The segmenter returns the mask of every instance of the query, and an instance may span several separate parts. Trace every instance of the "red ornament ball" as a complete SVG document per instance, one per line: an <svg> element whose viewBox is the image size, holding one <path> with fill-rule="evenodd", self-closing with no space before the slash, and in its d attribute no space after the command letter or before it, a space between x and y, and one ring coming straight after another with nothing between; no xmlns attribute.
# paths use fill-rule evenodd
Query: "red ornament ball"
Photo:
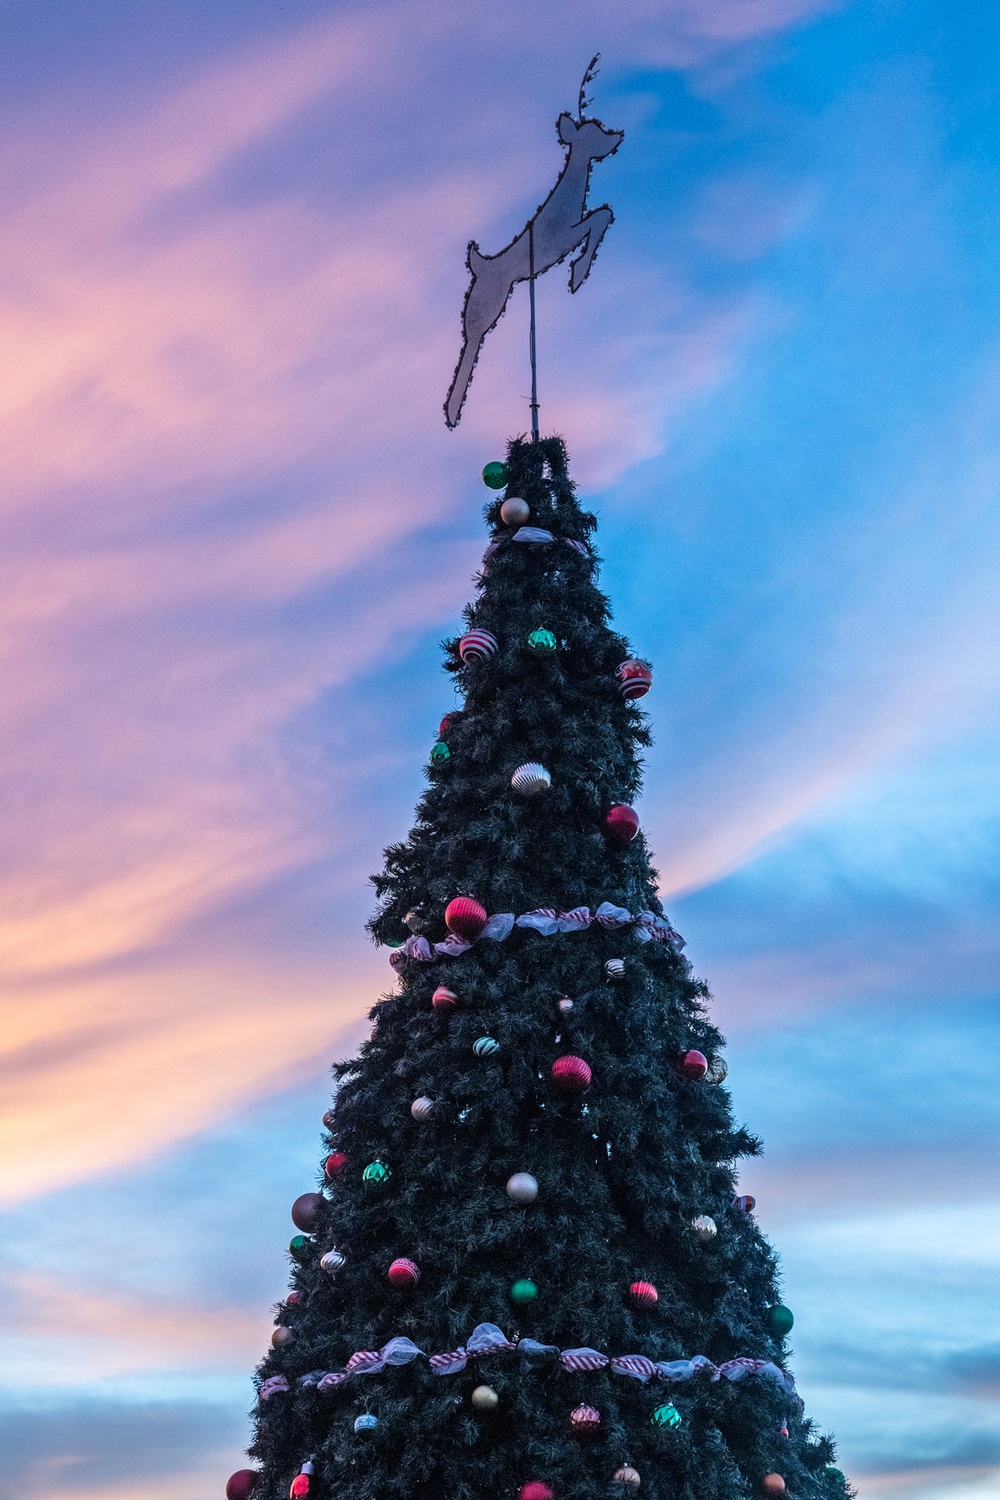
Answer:
<svg viewBox="0 0 1000 1500"><path fill-rule="evenodd" d="M441 720L439 725L438 736L439 740L446 740L450 729L457 722L460 717L460 711L456 711L446 714Z"/></svg>
<svg viewBox="0 0 1000 1500"><path fill-rule="evenodd" d="M303 1471L293 1479L289 1492L290 1500L302 1500L310 1494L310 1472Z"/></svg>
<svg viewBox="0 0 1000 1500"><path fill-rule="evenodd" d="M338 1178L348 1163L348 1156L343 1152L338 1151L330 1154L324 1162L324 1172L327 1179L332 1181Z"/></svg>
<svg viewBox="0 0 1000 1500"><path fill-rule="evenodd" d="M538 1481L533 1481L521 1486L519 1493L519 1500L555 1500L555 1492L548 1484Z"/></svg>
<svg viewBox="0 0 1000 1500"><path fill-rule="evenodd" d="M565 1055L556 1059L551 1068L551 1077L553 1085L559 1092L570 1095L583 1093L590 1087L592 1080L592 1071L584 1059L573 1055Z"/></svg>
<svg viewBox="0 0 1000 1500"><path fill-rule="evenodd" d="M451 990L444 986L438 986L432 996L432 1007L437 1011L447 1012L452 1010L457 1006L458 996Z"/></svg>
<svg viewBox="0 0 1000 1500"><path fill-rule="evenodd" d="M257 1471L243 1469L232 1474L227 1482L225 1492L226 1500L250 1500L256 1490L259 1480L259 1475Z"/></svg>
<svg viewBox="0 0 1000 1500"><path fill-rule="evenodd" d="M300 1195L294 1202L291 1209L291 1218L296 1227L306 1233L314 1233L318 1226L320 1212L323 1202L322 1196L314 1191Z"/></svg>
<svg viewBox="0 0 1000 1500"><path fill-rule="evenodd" d="M762 1477L761 1488L765 1494L771 1496L783 1496L786 1492L786 1484L784 1478L776 1473L769 1473Z"/></svg>
<svg viewBox="0 0 1000 1500"><path fill-rule="evenodd" d="M445 909L445 922L448 930L464 941L471 942L478 938L488 921L488 915L484 907L472 897L461 896L453 899Z"/></svg>
<svg viewBox="0 0 1000 1500"><path fill-rule="evenodd" d="M596 1434L600 1430L601 1422L601 1415L598 1409L590 1405L582 1404L573 1409L570 1415L570 1426L572 1431L578 1435L589 1436Z"/></svg>
<svg viewBox="0 0 1000 1500"><path fill-rule="evenodd" d="M627 805L619 804L610 808L605 816L604 825L607 836L614 842L621 845L626 845L636 837L639 831L639 818L634 809Z"/></svg>
<svg viewBox="0 0 1000 1500"><path fill-rule="evenodd" d="M413 1260L403 1257L393 1261L388 1270L388 1279L392 1285L401 1288L414 1288L420 1280L420 1269Z"/></svg>
<svg viewBox="0 0 1000 1500"><path fill-rule="evenodd" d="M619 665L616 671L621 694L627 700L642 698L650 689L652 684L652 672L649 664L639 659L629 659Z"/></svg>
<svg viewBox="0 0 1000 1500"><path fill-rule="evenodd" d="M694 1081L698 1081L704 1078L708 1068L708 1063L704 1054L695 1049L690 1049L680 1057L677 1064L679 1073L685 1078Z"/></svg>
<svg viewBox="0 0 1000 1500"><path fill-rule="evenodd" d="M646 1281L637 1281L632 1283L629 1289L629 1294L632 1301L637 1307L650 1307L658 1303L658 1292L656 1286Z"/></svg>

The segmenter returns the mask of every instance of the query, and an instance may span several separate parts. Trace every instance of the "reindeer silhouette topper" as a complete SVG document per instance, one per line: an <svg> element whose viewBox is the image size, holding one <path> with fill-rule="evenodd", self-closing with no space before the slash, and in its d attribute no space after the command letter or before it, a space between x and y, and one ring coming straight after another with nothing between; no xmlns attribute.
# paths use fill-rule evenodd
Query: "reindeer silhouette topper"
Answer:
<svg viewBox="0 0 1000 1500"><path fill-rule="evenodd" d="M602 239L613 220L612 209L606 204L588 211L587 200L592 164L613 154L623 142L624 132L608 130L598 119L585 117L591 101L585 97L587 87L596 75L599 54L589 63L581 86L576 119L566 111L557 118L557 136L567 152L563 168L551 192L521 232L497 255L484 255L474 240L468 245L467 264L471 277L463 311L463 343L460 357L444 406L447 426L457 426L483 342L504 312L514 285L528 279L532 295L533 434L537 437L537 401L534 384L534 279L577 251L570 268L569 289L575 294L587 278Z"/></svg>

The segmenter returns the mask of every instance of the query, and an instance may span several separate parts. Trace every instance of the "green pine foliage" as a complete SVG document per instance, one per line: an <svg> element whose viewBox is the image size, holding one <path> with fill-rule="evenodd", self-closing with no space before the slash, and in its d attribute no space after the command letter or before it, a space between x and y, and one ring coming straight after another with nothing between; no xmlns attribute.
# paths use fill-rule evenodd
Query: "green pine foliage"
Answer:
<svg viewBox="0 0 1000 1500"><path fill-rule="evenodd" d="M405 1335L429 1355L462 1348L476 1324L495 1323L510 1339L674 1362L702 1354L717 1365L741 1356L786 1367L786 1342L770 1332L768 1310L779 1302L775 1257L750 1215L732 1209L736 1160L759 1150L755 1138L734 1125L725 1087L680 1076L676 1060L691 1047L717 1061L723 1041L704 1011L708 992L672 945L598 927L550 937L518 927L503 941L481 940L460 956L404 961L398 985L371 1012L377 1027L357 1058L339 1065L326 1150L346 1153L347 1167L326 1189L318 1226L292 1264L297 1303L280 1305L277 1322L292 1335L259 1366L258 1383L282 1374L291 1388L260 1403L255 1414L260 1500L282 1500L305 1459L314 1460L310 1500L515 1500L522 1484L543 1480L559 1500L633 1495L613 1477L626 1464L641 1475L640 1500L731 1500L761 1496L762 1477L779 1473L797 1500L836 1500L846 1492L828 1440L815 1435L796 1398L767 1376L646 1383L608 1370L570 1373L552 1357L528 1360L510 1351L474 1360L459 1374L435 1375L425 1359L350 1379L326 1393L301 1377L343 1369L352 1355ZM491 913L613 905L662 913L643 836L622 847L608 841L602 819L613 803L631 803L640 789L639 747L650 742L643 713L622 697L614 671L632 652L609 625L609 603L595 585L594 518L578 506L560 439L509 444L507 492L530 502L530 524L553 533L551 544L514 542L495 498L485 512L494 542L466 626L492 632L499 648L487 661L463 664L453 639L444 654L465 701L445 734L451 757L431 766L410 839L387 850L372 933L378 942L398 946L414 923L432 944L445 938L444 908L455 895L472 895ZM591 1064L594 1083L581 1097L556 1094L548 1074L554 1058L570 1052ZM540 761L553 776L549 793L525 799L511 791L511 772L523 762ZM386 1270L400 1256L420 1266L420 1283L410 1291L391 1287ZM504 1185L515 1172L532 1173L540 1187L535 1203L512 1202ZM600 1434L583 1438L571 1429L570 1412L583 1402L600 1410ZM642 1280L659 1289L655 1307L633 1306L628 1287ZM542 627L558 638L553 655L534 655L526 640ZM443 983L460 997L452 1013L434 1011L430 996ZM477 1410L469 1396L484 1383L499 1395L494 1411ZM669 1403L681 1413L680 1426L654 1426L652 1412ZM510 1287L521 1278L537 1284L535 1300L516 1304ZM714 1218L718 1234L704 1243L691 1226L699 1214ZM379 1160L392 1170L382 1184L364 1182L364 1167ZM429 1120L414 1120L409 1105L419 1095L435 1101ZM334 1246L346 1261L333 1277L318 1262ZM501 1045L492 1056L475 1056L472 1044L487 1034ZM624 981L608 984L604 963L624 958ZM355 1432L356 1417L376 1414L376 1430ZM558 997L574 999L571 1015L559 1012Z"/></svg>

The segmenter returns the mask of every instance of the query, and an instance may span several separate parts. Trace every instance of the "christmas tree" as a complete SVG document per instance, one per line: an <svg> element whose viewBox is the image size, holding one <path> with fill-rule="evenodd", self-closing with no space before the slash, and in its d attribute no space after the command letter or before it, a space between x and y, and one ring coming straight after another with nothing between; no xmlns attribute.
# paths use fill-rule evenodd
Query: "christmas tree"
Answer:
<svg viewBox="0 0 1000 1500"><path fill-rule="evenodd" d="M638 704L653 676L609 624L609 603L596 586L595 518L579 507L559 438L512 441L505 464L487 465L489 545L464 635L445 647L464 705L443 720L410 839L387 850L372 935L389 948L398 983L372 1010L374 1028L359 1057L338 1065L320 1190L296 1201L292 1289L279 1308L272 1347L259 1369L253 1469L230 1479L229 1500L307 1495L317 1500L590 1500L606 1497L843 1497L831 1446L806 1420L786 1363L791 1314L780 1302L774 1256L738 1189L735 1162L760 1148L732 1119L720 1035L706 1015L707 987L694 976L657 898L655 876L633 807L648 730Z"/></svg>

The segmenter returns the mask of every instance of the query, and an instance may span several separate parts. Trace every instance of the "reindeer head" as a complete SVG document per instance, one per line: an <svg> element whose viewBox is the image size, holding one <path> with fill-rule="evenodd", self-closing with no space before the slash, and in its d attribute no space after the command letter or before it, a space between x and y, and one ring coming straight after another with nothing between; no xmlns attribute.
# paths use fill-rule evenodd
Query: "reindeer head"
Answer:
<svg viewBox="0 0 1000 1500"><path fill-rule="evenodd" d="M557 120L557 131L560 142L572 151L580 151L591 160L602 160L616 151L624 139L624 132L608 130L600 121L593 119L576 120L566 111Z"/></svg>

